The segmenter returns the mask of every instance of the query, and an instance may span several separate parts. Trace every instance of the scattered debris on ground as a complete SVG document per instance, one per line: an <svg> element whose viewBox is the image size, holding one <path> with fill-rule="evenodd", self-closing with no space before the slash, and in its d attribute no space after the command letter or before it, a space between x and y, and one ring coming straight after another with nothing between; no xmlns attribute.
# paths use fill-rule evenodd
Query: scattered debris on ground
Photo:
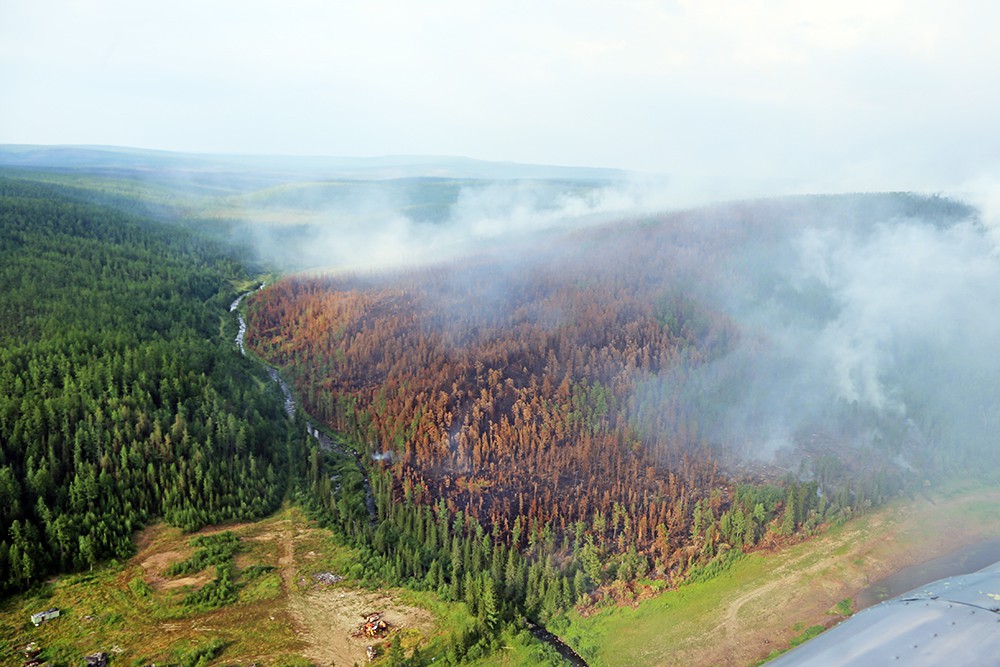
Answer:
<svg viewBox="0 0 1000 667"><path fill-rule="evenodd" d="M384 593L372 593L345 586L346 581L334 586L317 585L310 576L311 590L302 589L302 595L292 597L292 611L301 622L304 638L308 645L304 655L316 665L337 665L366 664L366 646L373 644L384 653L380 640L368 637L362 632L358 633L359 625L372 611L378 611L391 629L390 635L403 627L423 637L429 637L436 627L434 616L428 610L406 605ZM309 569L310 574L317 570Z"/></svg>
<svg viewBox="0 0 1000 667"><path fill-rule="evenodd" d="M320 572L312 575L313 579L322 584L332 585L344 580L345 576L338 575L332 572Z"/></svg>
<svg viewBox="0 0 1000 667"><path fill-rule="evenodd" d="M48 667L48 663L43 663L40 657L42 650L38 643L34 641L31 641L23 647L22 651L23 651L25 658L23 665L23 667Z"/></svg>
<svg viewBox="0 0 1000 667"><path fill-rule="evenodd" d="M105 652L98 652L85 656L85 663L87 667L107 667L108 659L108 654Z"/></svg>
<svg viewBox="0 0 1000 667"><path fill-rule="evenodd" d="M390 627L388 623L383 619L381 612L367 614L364 616L365 620L351 636L382 639L389 633Z"/></svg>
<svg viewBox="0 0 1000 667"><path fill-rule="evenodd" d="M368 661L371 662L375 660L378 656L378 651L376 647L371 645L366 648L366 653Z"/></svg>

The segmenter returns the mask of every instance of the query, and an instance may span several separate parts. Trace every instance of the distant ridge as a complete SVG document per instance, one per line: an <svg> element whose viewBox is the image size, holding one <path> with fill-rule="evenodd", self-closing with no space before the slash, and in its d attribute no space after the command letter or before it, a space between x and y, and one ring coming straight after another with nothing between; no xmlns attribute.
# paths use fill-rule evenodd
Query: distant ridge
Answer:
<svg viewBox="0 0 1000 667"><path fill-rule="evenodd" d="M79 172L119 172L123 170L152 173L163 172L188 172L194 174L239 174L249 172L270 177L278 181L314 178L376 180L425 177L459 179L514 180L523 179L616 181L628 178L631 172L614 169L496 162L456 156L419 156L409 155L366 157L285 156L186 153L123 147L76 145L7 145L0 145L0 166L34 169L52 169Z"/></svg>

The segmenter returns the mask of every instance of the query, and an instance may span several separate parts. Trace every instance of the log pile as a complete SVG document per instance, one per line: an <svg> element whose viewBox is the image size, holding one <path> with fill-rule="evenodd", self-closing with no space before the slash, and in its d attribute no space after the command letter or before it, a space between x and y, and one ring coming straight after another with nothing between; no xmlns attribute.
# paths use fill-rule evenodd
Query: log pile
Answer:
<svg viewBox="0 0 1000 667"><path fill-rule="evenodd" d="M364 621L351 636L378 639L384 638L389 633L390 627L388 623L381 617L381 613L372 613L364 616Z"/></svg>

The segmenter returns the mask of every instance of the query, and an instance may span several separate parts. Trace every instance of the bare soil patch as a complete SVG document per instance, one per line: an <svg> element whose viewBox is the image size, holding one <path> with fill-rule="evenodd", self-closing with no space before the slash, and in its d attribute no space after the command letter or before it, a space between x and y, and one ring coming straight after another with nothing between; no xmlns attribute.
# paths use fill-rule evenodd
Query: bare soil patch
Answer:
<svg viewBox="0 0 1000 667"><path fill-rule="evenodd" d="M262 542L277 543L278 549L277 565L280 573L289 616L298 636L306 645L303 655L317 664L328 665L367 664L366 647L387 641L352 636L368 614L377 613L391 626L390 633L428 635L435 629L434 616L426 610L401 604L386 593L351 589L344 586L303 588L297 581L299 567L317 558L315 551L297 552L296 544L308 536L309 531L296 530L291 524L278 522L273 529L250 538Z"/></svg>
<svg viewBox="0 0 1000 667"><path fill-rule="evenodd" d="M391 628L389 634L415 632L425 635L434 629L434 619L428 611L414 607L402 605L386 594L339 588L335 589L310 591L293 599L295 614L302 621L301 636L309 647L305 653L306 657L318 664L350 665L354 663L363 664L367 662L365 651L367 646L386 641L351 636L368 614L379 612Z"/></svg>
<svg viewBox="0 0 1000 667"><path fill-rule="evenodd" d="M143 578L155 591L168 591L186 587L199 588L212 579L211 572L206 571L189 576L175 578L166 576L165 572L169 566L189 556L189 552L174 550L169 550L148 554L139 562L143 570Z"/></svg>
<svg viewBox="0 0 1000 667"><path fill-rule="evenodd" d="M204 574L196 576L183 577L176 579L169 579L158 581L155 585L151 584L155 590L172 590L187 587L200 588L211 580L211 576Z"/></svg>
<svg viewBox="0 0 1000 667"><path fill-rule="evenodd" d="M136 548L137 552L141 552L149 548L160 531L162 527L157 524L152 524L139 531L135 536Z"/></svg>
<svg viewBox="0 0 1000 667"><path fill-rule="evenodd" d="M162 575L169 566L174 563L182 560L187 557L187 553L180 551L173 550L149 554L141 561L141 566L147 571L151 571Z"/></svg>

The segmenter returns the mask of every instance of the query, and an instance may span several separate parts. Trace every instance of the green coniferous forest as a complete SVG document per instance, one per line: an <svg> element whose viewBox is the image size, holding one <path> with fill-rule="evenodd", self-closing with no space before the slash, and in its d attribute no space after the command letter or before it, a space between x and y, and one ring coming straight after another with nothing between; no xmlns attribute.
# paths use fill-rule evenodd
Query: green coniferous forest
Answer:
<svg viewBox="0 0 1000 667"><path fill-rule="evenodd" d="M233 281L247 277L221 246L182 229L83 201L73 190L6 177L0 185L0 411L0 592L24 588L54 572L85 569L102 559L127 556L133 549L132 532L156 515L187 530L223 520L257 518L275 509L287 488L285 448L288 426L273 384L265 384L254 364L234 353L229 329L236 328L227 308L234 295Z"/></svg>

